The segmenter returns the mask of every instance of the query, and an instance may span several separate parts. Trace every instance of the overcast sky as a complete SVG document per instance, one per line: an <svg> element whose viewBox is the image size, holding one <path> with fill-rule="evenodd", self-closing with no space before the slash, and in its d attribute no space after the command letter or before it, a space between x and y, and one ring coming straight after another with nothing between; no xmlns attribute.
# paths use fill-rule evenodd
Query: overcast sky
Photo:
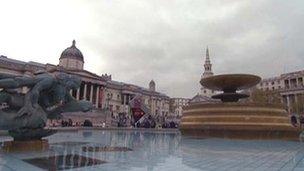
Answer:
<svg viewBox="0 0 304 171"><path fill-rule="evenodd" d="M0 0L0 54L15 59L45 63L58 64L60 53L71 44L72 40L76 39L76 46L84 53L85 63L85 69L98 74L109 73L114 80L135 84L146 87L151 79L155 80L158 91L165 93L172 97L192 97L200 90L199 80L203 71L203 64L205 56L205 49L208 45L214 74L229 73L251 73L266 77L275 76L285 72L295 71L304 69L304 0L256 0L252 1L240 0L142 0L53 0L46 1L20 0Z"/></svg>

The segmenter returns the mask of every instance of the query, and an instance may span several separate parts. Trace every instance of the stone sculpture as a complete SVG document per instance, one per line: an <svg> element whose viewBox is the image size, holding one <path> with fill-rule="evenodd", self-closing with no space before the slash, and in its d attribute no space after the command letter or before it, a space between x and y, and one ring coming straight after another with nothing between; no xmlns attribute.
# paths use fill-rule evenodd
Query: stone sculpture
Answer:
<svg viewBox="0 0 304 171"><path fill-rule="evenodd" d="M85 112L92 109L92 104L86 100L78 101L71 96L69 92L80 87L81 81L78 77L61 72L52 74L47 72L38 72L31 77L25 76L13 76L5 74L0 74L0 88L2 89L0 92L0 103L7 105L0 110L0 129L4 130L8 130L10 135L16 140L29 140L42 139L40 138L56 133L52 130L44 129L47 119L57 119L62 117L61 113L81 111ZM17 91L18 88L22 88L27 86L28 90L26 93L21 93Z"/></svg>

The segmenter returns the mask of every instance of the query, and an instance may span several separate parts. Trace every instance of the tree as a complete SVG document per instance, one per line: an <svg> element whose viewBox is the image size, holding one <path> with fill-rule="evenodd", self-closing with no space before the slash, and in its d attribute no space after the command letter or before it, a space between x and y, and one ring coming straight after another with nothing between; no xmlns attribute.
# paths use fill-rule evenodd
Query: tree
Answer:
<svg viewBox="0 0 304 171"><path fill-rule="evenodd" d="M248 100L254 103L271 104L283 105L282 104L282 98L279 92L277 91L265 91L258 89L254 89L252 90L251 90L249 99Z"/></svg>
<svg viewBox="0 0 304 171"><path fill-rule="evenodd" d="M292 103L291 104L291 111L294 113L299 114L303 114L304 112L304 95L302 94L301 94L297 96L297 100L296 100Z"/></svg>

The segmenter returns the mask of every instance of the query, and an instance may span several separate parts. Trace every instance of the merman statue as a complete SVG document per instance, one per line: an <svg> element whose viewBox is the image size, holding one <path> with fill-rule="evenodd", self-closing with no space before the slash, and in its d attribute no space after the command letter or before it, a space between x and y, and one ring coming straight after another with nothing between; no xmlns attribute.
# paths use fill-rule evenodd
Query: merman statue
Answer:
<svg viewBox="0 0 304 171"><path fill-rule="evenodd" d="M0 103L7 105L0 110L0 129L4 130L8 130L9 134L16 140L35 140L56 133L52 130L44 129L47 119L57 119L62 117L61 113L68 112L75 112L80 111L85 112L92 109L92 104L89 102L84 100L78 101L69 94L70 90L76 90L80 87L81 81L78 77L61 72L51 74L51 73L40 71L30 77L26 76L14 76L6 74L0 74L0 88L2 89L0 92ZM28 90L26 93L21 93L17 91L18 88L22 88L27 86Z"/></svg>

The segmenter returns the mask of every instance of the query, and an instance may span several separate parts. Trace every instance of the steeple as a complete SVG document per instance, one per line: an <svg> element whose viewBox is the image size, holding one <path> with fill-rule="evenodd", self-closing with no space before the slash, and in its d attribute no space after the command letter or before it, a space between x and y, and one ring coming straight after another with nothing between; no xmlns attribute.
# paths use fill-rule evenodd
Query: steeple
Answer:
<svg viewBox="0 0 304 171"><path fill-rule="evenodd" d="M207 45L206 52L206 63L208 60L210 64L209 51L208 47Z"/></svg>
<svg viewBox="0 0 304 171"><path fill-rule="evenodd" d="M206 49L206 54L204 68L204 72L202 76L203 78L208 77L213 75L212 69L212 65L210 59L208 45Z"/></svg>

